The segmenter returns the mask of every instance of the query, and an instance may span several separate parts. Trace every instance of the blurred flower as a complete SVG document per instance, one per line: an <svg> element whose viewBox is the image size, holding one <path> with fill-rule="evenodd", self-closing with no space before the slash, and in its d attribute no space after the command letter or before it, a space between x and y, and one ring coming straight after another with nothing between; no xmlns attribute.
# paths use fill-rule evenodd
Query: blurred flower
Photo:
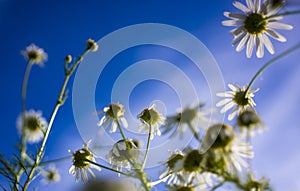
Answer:
<svg viewBox="0 0 300 191"><path fill-rule="evenodd" d="M197 134L198 135L200 129L198 128L202 127L204 130L205 128L204 126L210 119L205 116L213 111L209 110L205 111L201 111L198 109L200 109L202 105L198 104L194 107L190 108L186 108L181 111L179 111L176 115L172 116L166 118L166 125L164 126L165 130L164 129L163 134L167 133L177 125L178 125L178 127L174 135L178 132L180 133L180 138L184 138L183 137L186 131L186 127L191 128L192 132Z"/></svg>
<svg viewBox="0 0 300 191"><path fill-rule="evenodd" d="M175 164L174 169L176 169L176 171L180 171L179 177L178 175L180 185L184 185L184 183L191 183L195 181L197 185L197 187L206 188L207 186L211 186L213 183L211 177L212 179L212 174L204 171L203 164L204 155L203 155L198 151L200 150L191 150L185 155L183 159L178 160Z"/></svg>
<svg viewBox="0 0 300 191"><path fill-rule="evenodd" d="M139 126L139 131L149 132L150 126L151 126L150 138L153 139L154 137L154 135L156 135L160 136L161 134L159 127L165 123L165 117L160 114L155 108L155 103L148 108L145 108L138 116L142 123Z"/></svg>
<svg viewBox="0 0 300 191"><path fill-rule="evenodd" d="M93 52L97 51L98 49L98 45L93 39L89 39L86 41L86 45L87 49L92 51Z"/></svg>
<svg viewBox="0 0 300 191"><path fill-rule="evenodd" d="M228 87L232 90L230 91L217 93L217 96L222 97L226 97L215 105L218 107L224 106L221 110L221 113L224 113L232 108L233 108L231 112L228 116L228 120L232 120L238 113L248 108L252 108L256 105L253 99L254 95L254 93L258 91L259 90L258 88L254 89L249 89L246 93L246 90L247 86L239 87L241 86L237 85L228 84Z"/></svg>
<svg viewBox="0 0 300 191"><path fill-rule="evenodd" d="M170 156L165 164L166 165L165 168L159 173L161 174L159 178L164 180L164 182L167 181L167 184L175 184L180 183L179 180L180 175L181 173L181 169L177 169L176 170L175 165L178 161L183 159L184 157L183 153L179 150L178 149L174 151L176 152L170 152Z"/></svg>
<svg viewBox="0 0 300 191"><path fill-rule="evenodd" d="M131 180L119 180L121 179L114 180L110 179L112 178L106 177L108 178L103 178L92 181L90 181L79 191L141 191L141 189Z"/></svg>
<svg viewBox="0 0 300 191"><path fill-rule="evenodd" d="M72 56L71 55L67 55L64 60L65 64L66 62L67 64L72 62Z"/></svg>
<svg viewBox="0 0 300 191"><path fill-rule="evenodd" d="M111 123L110 133L116 132L119 122L119 121L122 123L123 127L127 128L128 126L128 124L124 116L125 111L123 105L119 104L112 103L107 107L104 108L103 111L105 114L98 123L97 125L100 126L104 125L104 128L107 128Z"/></svg>
<svg viewBox="0 0 300 191"><path fill-rule="evenodd" d="M259 116L254 109L248 109L243 111L238 115L237 120L237 125L240 129L241 133L252 136L256 135L255 134L255 130L259 130L257 131L260 132L263 130L264 126Z"/></svg>
<svg viewBox="0 0 300 191"><path fill-rule="evenodd" d="M47 60L48 55L44 51L42 48L40 48L34 44L32 44L27 47L26 46L26 50L21 52L24 57L31 63L34 64L34 63L38 65L43 66L43 62Z"/></svg>
<svg viewBox="0 0 300 191"><path fill-rule="evenodd" d="M52 165L46 170L42 171L42 176L45 178L41 181L43 181L43 183L51 183L60 181L60 177L61 178L59 173L57 169L54 165Z"/></svg>
<svg viewBox="0 0 300 191"><path fill-rule="evenodd" d="M204 156L211 159L210 163L215 162L219 169L227 169L231 172L235 174L236 170L241 171L243 167L247 168L248 166L247 162L242 158L253 158L252 146L247 142L242 142L242 137L235 135L233 128L231 126L224 124L217 124L208 128L208 129L203 141L203 144L211 144L211 147L208 153L212 153L212 156ZM209 161L205 161L206 165ZM208 165L211 166L213 165Z"/></svg>
<svg viewBox="0 0 300 191"><path fill-rule="evenodd" d="M96 162L94 157L90 150L88 149L88 145L89 143L83 145L83 148L80 149L75 152L74 152L70 150L69 151L73 156L73 165L70 167L69 172L71 174L76 177L75 178L76 182L78 181L81 176L81 178L84 184L85 183L88 181L87 172L94 178L95 178L95 176L91 169L92 168L98 171L102 171L100 167L90 163L89 161Z"/></svg>
<svg viewBox="0 0 300 191"><path fill-rule="evenodd" d="M178 185L175 184L171 185L167 185L167 186L169 189L169 191L193 191L195 190L194 187L190 186Z"/></svg>
<svg viewBox="0 0 300 191"><path fill-rule="evenodd" d="M247 7L241 3L236 1L232 4L236 7L245 13L236 13L224 12L224 15L233 20L227 20L222 22L223 25L228 26L238 26L230 32L234 37L232 44L235 45L239 42L238 46L236 47L236 51L240 51L247 45L246 55L249 59L252 55L254 46L256 46L256 56L260 58L264 56L264 45L270 53L274 55L274 48L268 36L272 37L272 38L281 42L285 42L286 38L280 34L273 29L278 29L291 30L293 27L290 25L277 22L284 17L280 15L276 16L277 12L281 9L284 4L280 3L275 5L270 0L266 0L261 4L260 0L246 0Z"/></svg>
<svg viewBox="0 0 300 191"><path fill-rule="evenodd" d="M273 190L270 188L269 181L270 180L268 180L263 177L259 180L255 179L254 175L253 175L249 173L248 176L249 179L245 185L245 188L247 188L247 190L252 191L260 191Z"/></svg>
<svg viewBox="0 0 300 191"><path fill-rule="evenodd" d="M27 142L28 141L30 143L35 143L40 141L44 136L44 132L48 124L47 123L46 119L43 117L42 116L42 112L40 111L28 110L30 111L25 111L25 115L24 122L23 124L23 115L21 114L18 116L17 121L17 128L20 134L22 134L24 127L24 136Z"/></svg>
<svg viewBox="0 0 300 191"><path fill-rule="evenodd" d="M121 140L119 141L112 146L114 147L110 150L109 154L106 155L106 159L108 159L111 166L116 169L120 171L121 171L124 166L129 172L131 169L133 164L131 163L137 164L141 162L141 158L142 154L132 140Z"/></svg>

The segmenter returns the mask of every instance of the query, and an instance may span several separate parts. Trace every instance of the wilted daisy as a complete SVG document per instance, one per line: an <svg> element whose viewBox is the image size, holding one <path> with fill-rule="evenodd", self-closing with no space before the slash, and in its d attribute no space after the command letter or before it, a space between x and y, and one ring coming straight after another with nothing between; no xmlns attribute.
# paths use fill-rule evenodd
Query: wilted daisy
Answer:
<svg viewBox="0 0 300 191"><path fill-rule="evenodd" d="M241 86L237 85L228 84L228 86L231 90L232 91L220 92L222 93L217 93L217 96L222 97L224 97L224 99L220 101L215 105L218 107L224 106L221 110L221 113L224 113L232 108L233 108L231 112L228 116L228 120L232 120L238 113L248 108L252 108L256 105L253 99L254 95L254 93L258 91L259 89L257 88L253 89L249 89L246 93L246 90L247 86L239 87Z"/></svg>
<svg viewBox="0 0 300 191"><path fill-rule="evenodd" d="M170 183L176 184L180 183L179 180L181 172L181 169L177 169L176 170L175 165L178 161L183 159L184 157L183 153L179 150L178 149L174 151L176 152L170 152L170 156L165 164L165 168L159 173L161 174L159 178L165 180L163 181L167 181L167 184L172 184Z"/></svg>
<svg viewBox="0 0 300 191"><path fill-rule="evenodd" d="M285 4L280 3L275 6L268 0L264 0L262 4L260 0L246 0L247 7L243 4L237 1L234 2L233 5L244 13L238 13L224 12L224 15L233 20L227 20L222 22L223 25L228 26L238 26L230 32L234 37L232 44L235 45L239 43L236 48L236 51L241 51L246 45L246 54L249 59L252 56L253 48L256 47L256 56L260 58L264 56L264 45L270 53L274 55L274 48L268 36L272 37L272 38L281 42L285 42L286 38L273 29L278 29L291 30L293 27L290 25L277 22L284 17L276 15L281 8Z"/></svg>
<svg viewBox="0 0 300 191"><path fill-rule="evenodd" d="M141 158L142 154L132 140L120 140L114 144L112 149L110 150L109 154L106 155L106 159L108 159L111 166L114 168L118 170L123 170L121 169L125 168L129 171L131 170L133 163L137 164L141 162Z"/></svg>
<svg viewBox="0 0 300 191"><path fill-rule="evenodd" d="M128 124L124 116L125 111L123 105L114 103L113 103L106 107L102 111L106 113L105 114L100 120L97 125L100 126L104 126L102 127L107 128L111 124L110 133L116 132L119 122L121 122L122 126L126 128L128 127Z"/></svg>
<svg viewBox="0 0 300 191"><path fill-rule="evenodd" d="M247 162L242 158L253 158L253 154L251 145L246 142L242 142L241 137L235 135L233 128L231 126L224 124L217 124L208 128L207 132L204 138L204 144L207 144L213 142L211 146L210 151L214 152L218 157L219 155L218 161L225 165L224 169L227 169L235 174L236 170L241 171L243 167L247 168L248 166Z"/></svg>
<svg viewBox="0 0 300 191"><path fill-rule="evenodd" d="M54 165L50 165L48 169L44 170L41 172L43 177L45 178L41 181L44 183L51 183L60 181L60 177L61 179L59 172L55 166Z"/></svg>
<svg viewBox="0 0 300 191"><path fill-rule="evenodd" d="M245 110L240 113L239 114L237 118L237 124L236 124L239 128L241 132L242 133L247 135L254 136L256 131L260 132L263 130L264 126L259 116L254 109L248 109L246 110Z"/></svg>
<svg viewBox="0 0 300 191"><path fill-rule="evenodd" d="M73 165L70 167L69 172L71 174L76 177L75 178L76 182L80 179L80 176L83 183L86 183L88 180L87 171L94 179L95 177L95 176L91 169L92 168L98 171L102 171L100 167L90 163L89 161L96 162L94 156L90 150L88 148L88 144L84 144L83 147L75 152L74 152L70 150L69 151L73 156L72 163L73 161Z"/></svg>
<svg viewBox="0 0 300 191"><path fill-rule="evenodd" d="M40 141L44 136L44 132L48 124L47 123L46 119L43 117L42 116L42 112L40 111L28 110L30 111L25 111L24 122L23 121L23 114L20 114L17 119L17 127L20 134L24 133L25 134L21 136L24 136L27 142L28 141L30 143L35 143Z"/></svg>
<svg viewBox="0 0 300 191"><path fill-rule="evenodd" d="M183 137L186 131L187 127L198 137L198 134L201 128L205 129L205 125L210 119L205 116L209 114L210 114L212 110L202 111L198 110L203 106L199 104L194 107L190 108L186 108L178 112L176 115L172 116L166 118L166 124L164 127L166 128L163 133L165 133L169 131L177 125L178 125L178 127L175 133L180 133L180 138L184 138Z"/></svg>
<svg viewBox="0 0 300 191"><path fill-rule="evenodd" d="M42 48L40 48L34 44L32 44L27 47L26 46L26 50L21 52L24 57L31 63L34 64L34 63L38 65L43 66L43 62L47 60L48 56L44 51Z"/></svg>
<svg viewBox="0 0 300 191"><path fill-rule="evenodd" d="M155 108L155 103L148 108L145 108L138 116L142 123L139 126L139 131L149 132L150 126L151 126L150 138L153 139L154 135L156 135L160 136L161 134L160 129L159 131L160 126L164 124L165 122L165 117L160 114Z"/></svg>

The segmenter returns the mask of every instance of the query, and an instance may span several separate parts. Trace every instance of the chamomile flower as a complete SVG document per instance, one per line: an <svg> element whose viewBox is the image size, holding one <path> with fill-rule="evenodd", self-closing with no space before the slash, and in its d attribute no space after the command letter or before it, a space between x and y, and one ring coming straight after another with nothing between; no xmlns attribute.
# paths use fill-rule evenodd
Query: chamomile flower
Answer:
<svg viewBox="0 0 300 191"><path fill-rule="evenodd" d="M208 128L207 133L204 138L204 144L211 143L210 153L211 152L219 158L215 161L222 165L223 165L222 169L228 169L231 173L236 173L236 170L241 171L243 167L247 168L248 166L247 162L242 158L253 158L252 146L247 142L243 142L242 137L236 136L233 129L231 126L224 124L216 124Z"/></svg>
<svg viewBox="0 0 300 191"><path fill-rule="evenodd" d="M111 103L109 106L104 108L103 111L105 114L100 120L97 125L100 126L104 126L102 127L107 128L111 124L110 133L116 132L119 122L121 122L122 126L126 128L128 127L128 124L125 118L124 117L125 110L122 104Z"/></svg>
<svg viewBox="0 0 300 191"><path fill-rule="evenodd" d="M155 138L154 137L154 135L160 136L161 134L159 127L165 123L165 117L161 114L155 109L155 103L148 108L145 108L138 116L138 117L141 121L141 123L139 126L139 131L149 132L149 129L151 129L150 136L151 139ZM150 127L151 125L151 128Z"/></svg>
<svg viewBox="0 0 300 191"><path fill-rule="evenodd" d="M210 173L205 172L203 164L204 155L199 152L201 151L197 150L190 150L184 157L184 158L177 161L174 167L179 173L180 171L179 178L179 182L180 184L187 183L192 183L194 180L197 185L197 187L205 188L209 185L210 186L213 184L212 179L212 174Z"/></svg>
<svg viewBox="0 0 300 191"><path fill-rule="evenodd" d="M260 134L264 128L263 122L261 120L259 116L254 109L248 109L243 111L238 115L236 125L238 126L241 133L247 135L254 136L256 131L258 131Z"/></svg>
<svg viewBox="0 0 300 191"><path fill-rule="evenodd" d="M233 108L231 112L228 116L228 120L232 120L238 113L249 108L253 108L256 105L253 99L254 95L254 93L258 91L259 90L258 88L254 89L249 89L246 93L246 90L247 86L239 87L241 86L237 85L228 84L228 87L232 90L224 92L218 93L217 92L217 96L222 97L224 97L224 99L220 101L215 105L218 107L224 106L223 107L220 112L224 113Z"/></svg>
<svg viewBox="0 0 300 191"><path fill-rule="evenodd" d="M50 165L48 169L42 171L42 176L45 178L41 181L44 183L51 183L60 181L60 177L61 178L58 170L54 165Z"/></svg>
<svg viewBox="0 0 300 191"><path fill-rule="evenodd" d="M88 181L87 171L94 179L95 177L95 176L91 169L92 168L98 171L101 171L101 168L89 162L89 161L96 162L94 156L90 150L88 148L88 143L83 145L83 148L80 149L75 152L74 152L70 150L69 151L73 156L72 163L73 161L73 165L70 167L69 172L71 174L74 176L75 176L75 180L76 182L79 181L80 177L84 184L85 183Z"/></svg>
<svg viewBox="0 0 300 191"><path fill-rule="evenodd" d="M252 56L253 48L256 47L256 56L260 58L264 56L264 46L272 54L274 54L274 48L269 38L270 37L281 42L285 42L286 38L273 29L279 29L290 30L293 28L291 25L285 24L278 22L284 16L276 15L281 8L285 4L281 3L275 6L268 0L264 0L261 5L261 0L246 0L247 7L243 4L237 1L232 4L238 9L244 13L238 13L224 12L224 15L233 20L226 20L222 22L223 25L228 26L238 26L230 32L234 37L232 44L234 45L238 44L235 51L242 51L246 45L246 54L249 59Z"/></svg>
<svg viewBox="0 0 300 191"><path fill-rule="evenodd" d="M93 39L89 39L86 41L86 45L87 49L93 52L97 51L98 49L98 45Z"/></svg>
<svg viewBox="0 0 300 191"><path fill-rule="evenodd" d="M44 131L45 131L48 124L45 118L43 117L42 116L42 112L40 111L28 110L30 111L25 111L24 118L24 122L23 119L23 114L20 114L17 119L17 128L20 134L24 133L25 134L21 136L24 136L27 142L28 141L30 143L35 143L40 141L44 136Z"/></svg>
<svg viewBox="0 0 300 191"><path fill-rule="evenodd" d="M116 169L120 171L124 168L126 168L129 172L132 168L133 163L137 164L141 162L141 158L142 154L132 140L120 140L113 145L113 147L106 156L106 159L108 159L111 166Z"/></svg>
<svg viewBox="0 0 300 191"><path fill-rule="evenodd" d="M32 44L27 47L26 46L26 50L21 52L22 54L30 63L40 65L38 66L43 66L43 62L45 62L46 61L48 57L47 52L46 54L42 48L40 48L34 44Z"/></svg>
<svg viewBox="0 0 300 191"><path fill-rule="evenodd" d="M164 169L160 172L160 177L158 178L165 180L163 181L167 181L167 184L172 184L170 183L176 184L180 183L179 181L181 172L180 170L182 169L178 169L174 168L176 167L175 165L178 161L183 159L184 157L183 153L179 150L178 149L174 151L176 152L170 152L170 156L165 164L166 165Z"/></svg>
<svg viewBox="0 0 300 191"><path fill-rule="evenodd" d="M183 137L188 127L197 137L201 127L202 128L205 129L205 125L210 119L205 116L209 114L210 114L211 110L204 111L200 111L199 108L201 108L201 107L200 103L194 107L190 108L185 108L177 113L176 115L172 116L166 118L166 122L165 129L163 133L165 133L169 131L177 125L178 125L177 129L174 135L178 133L180 133L180 138L184 138Z"/></svg>

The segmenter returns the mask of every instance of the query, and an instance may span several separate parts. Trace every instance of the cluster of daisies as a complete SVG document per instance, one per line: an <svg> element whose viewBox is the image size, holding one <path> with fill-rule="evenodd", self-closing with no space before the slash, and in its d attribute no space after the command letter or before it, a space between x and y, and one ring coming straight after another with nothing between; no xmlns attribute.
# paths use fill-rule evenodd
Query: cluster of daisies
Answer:
<svg viewBox="0 0 300 191"><path fill-rule="evenodd" d="M104 168L132 178L139 179L142 186L137 190L149 190L158 183L164 182L169 190L176 191L214 190L228 182L243 190L261 191L270 189L268 179L256 179L249 170L249 161L254 155L249 141L252 136L263 129L263 123L254 108L255 104L253 98L258 89L253 89L248 85L242 86L229 84L230 91L217 93L217 96L224 98L216 104L222 114L228 113L228 123L235 121L232 125L213 121L208 116L213 110L202 110L202 103L182 109L172 116L163 116L156 108L154 104L146 108L137 116L140 121L138 130L148 134L145 152L142 151L138 142L125 136L124 131L128 126L123 105L116 103L111 103L101 111L103 115L97 124L100 128L109 129L110 133L120 132L122 138L116 142L106 156L110 167L105 166L97 163L96 156L89 147L89 143L85 144L82 148L76 151L69 151L72 156L72 165L68 172L75 176L76 181L81 179L85 184L88 180L88 174L95 178L93 170L100 171ZM284 16L278 13L284 4L284 1L261 0L246 0L246 5L236 1L232 4L242 13L224 12L224 15L230 19L222 22L223 25L237 27L230 31L234 38L232 43L238 52L246 48L246 57L251 58L254 49L258 58L264 57L264 47L273 55L275 51L269 37L284 43L287 39L280 34L275 29L291 30L292 26L279 22ZM172 136L184 137L188 130L192 133L197 143L197 148L189 147L183 150L170 151L170 156L163 164L163 168L160 172L159 181L152 182L144 170L151 141L157 136L165 135L172 131ZM39 142L44 139L45 133L48 127L48 122L42 115L42 111L28 110L20 114L17 120L17 127L24 141L31 144ZM47 55L44 50L32 44L22 53L31 65L35 64L41 66L47 59ZM45 182L53 182L61 180L58 171L53 165L48 168L40 168L40 172L45 178ZM87 50L96 51L99 45L90 39L86 42ZM68 55L65 59L66 65L72 61L72 57ZM30 165L34 162L26 154L25 158ZM240 179L241 172L246 175L244 179ZM208 126L208 122L214 124Z"/></svg>

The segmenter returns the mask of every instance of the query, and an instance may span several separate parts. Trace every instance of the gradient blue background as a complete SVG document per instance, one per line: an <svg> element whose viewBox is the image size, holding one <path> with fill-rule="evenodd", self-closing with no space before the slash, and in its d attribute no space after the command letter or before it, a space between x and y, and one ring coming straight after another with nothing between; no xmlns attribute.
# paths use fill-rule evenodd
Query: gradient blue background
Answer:
<svg viewBox="0 0 300 191"><path fill-rule="evenodd" d="M0 41L1 73L0 77L1 89L0 99L2 108L1 113L1 130L0 137L1 153L10 156L17 151L13 148L19 138L16 128L16 119L21 110L21 86L26 63L20 52L26 48L29 44L34 43L45 50L50 58L43 68L34 66L29 80L27 106L31 108L42 110L45 117L49 118L64 77L63 68L63 60L67 53L77 57L85 47L85 42L89 37L97 40L117 29L134 24L152 22L173 25L191 33L201 40L213 54L222 72L226 83L247 83L262 64L272 57L267 53L263 59L252 58L247 60L244 51L237 54L231 44L232 37L228 33L231 28L222 26L220 22L226 18L222 15L224 11L237 11L232 5L232 1L220 1L216 0L206 1L136 1L78 1L32 1L0 0ZM300 129L298 121L300 112L300 93L299 78L300 74L299 55L299 50L269 67L254 85L261 89L256 95L257 110L261 115L267 128L265 133L256 137L253 141L255 156L252 165L258 177L263 176L270 178L273 186L276 190L285 190L296 191L300 189L299 163L300 157L299 147ZM77 130L73 117L71 99L68 99L57 115L47 146L45 161L68 155L68 149L76 150L81 146L82 140ZM72 190L82 183L75 184L72 176L68 174L68 169L71 165L71 160L57 164L60 170L62 180L58 183L47 185L39 188L43 190ZM273 41L277 54L298 42L300 33L299 16L289 16L284 19L285 23L294 24L294 30L281 32L288 38L288 43L279 43ZM109 92L112 82L107 80L107 87L102 88L104 95L99 102L99 110L109 102ZM124 66L113 65L108 73L113 75ZM290 1L290 5L286 9L300 8L296 1ZM32 185L40 187L39 179ZM0 177L0 183L4 184L3 177ZM68 89L72 89L72 79ZM105 170L97 175L106 174ZM125 62L131 62L131 57Z"/></svg>

